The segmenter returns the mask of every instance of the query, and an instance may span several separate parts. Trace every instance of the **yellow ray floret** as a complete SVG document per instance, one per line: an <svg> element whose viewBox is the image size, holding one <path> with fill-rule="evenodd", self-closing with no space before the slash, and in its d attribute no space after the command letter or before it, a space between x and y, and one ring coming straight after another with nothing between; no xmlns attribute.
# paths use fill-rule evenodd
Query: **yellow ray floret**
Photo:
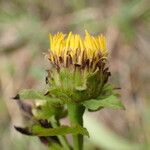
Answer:
<svg viewBox="0 0 150 150"><path fill-rule="evenodd" d="M83 38L78 34L74 34L71 32L66 36L65 34L61 33L61 32L54 35L49 34L50 45L50 49L51 53L57 57L61 57L66 61L67 54L71 56L73 60L76 59L77 63L81 63L82 58L84 52L84 59L88 59L90 60L97 57L97 55L101 55L101 57L106 57L107 52L106 45L106 40L104 36L102 35L94 36L90 35L85 29L85 37Z"/></svg>

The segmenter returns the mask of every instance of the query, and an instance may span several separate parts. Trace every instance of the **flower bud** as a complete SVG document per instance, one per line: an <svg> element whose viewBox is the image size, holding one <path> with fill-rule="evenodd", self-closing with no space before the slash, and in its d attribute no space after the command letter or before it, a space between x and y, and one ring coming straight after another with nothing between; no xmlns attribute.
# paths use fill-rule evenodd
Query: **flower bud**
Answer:
<svg viewBox="0 0 150 150"><path fill-rule="evenodd" d="M106 66L107 60L108 51L107 53L106 42L105 37L102 35L94 36L90 35L86 30L84 39L78 35L71 32L67 35L62 33L58 33L55 35L49 35L50 43L50 49L47 55L50 62L52 66L50 70L48 70L48 82L50 86L50 93L57 92L53 95L62 99L63 100L67 98L69 102L79 102L99 97L101 95L103 88L107 82L110 74Z"/></svg>

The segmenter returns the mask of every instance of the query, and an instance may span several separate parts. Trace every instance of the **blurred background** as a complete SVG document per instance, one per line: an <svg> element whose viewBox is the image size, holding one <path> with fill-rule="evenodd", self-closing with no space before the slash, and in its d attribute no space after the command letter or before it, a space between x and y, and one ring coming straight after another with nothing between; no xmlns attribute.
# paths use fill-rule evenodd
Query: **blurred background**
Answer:
<svg viewBox="0 0 150 150"><path fill-rule="evenodd" d="M46 150L45 146L41 144L37 138L23 136L14 130L13 125L22 125L22 119L21 114L17 106L16 102L11 99L19 90L27 88L42 89L45 85L45 71L47 62L43 54L49 49L49 43L48 34L60 31L67 33L70 31L83 35L86 28L91 34L103 33L107 38L107 46L110 53L109 63L112 74L110 81L117 87L121 87L121 98L127 110L113 110L105 109L95 113L90 114L87 112L85 116L85 125L89 129L91 137L85 144L87 150L129 150L150 150L150 70L150 5L148 0L56 0L0 0L0 150Z"/></svg>

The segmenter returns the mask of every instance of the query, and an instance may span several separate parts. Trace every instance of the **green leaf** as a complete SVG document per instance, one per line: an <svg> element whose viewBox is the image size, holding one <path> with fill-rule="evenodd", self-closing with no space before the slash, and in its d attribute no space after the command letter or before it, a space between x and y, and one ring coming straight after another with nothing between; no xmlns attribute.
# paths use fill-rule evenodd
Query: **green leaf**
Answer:
<svg viewBox="0 0 150 150"><path fill-rule="evenodd" d="M35 100L45 100L49 101L49 102L54 104L59 103L63 104L62 103L62 101L60 99L51 97L50 96L46 96L41 92L33 90L27 89L26 90L22 90L19 94L20 99L23 99L32 100L30 99Z"/></svg>
<svg viewBox="0 0 150 150"><path fill-rule="evenodd" d="M84 128L78 125L73 127L66 126L62 126L55 128L44 128L38 125L34 125L31 130L33 131L31 131L33 135L42 136L55 136L59 135L74 134L80 134L89 136L88 131L87 132L86 128Z"/></svg>
<svg viewBox="0 0 150 150"><path fill-rule="evenodd" d="M92 99L88 101L84 101L82 104L87 108L94 111L100 109L104 108L119 109L125 109L124 105L122 103L115 95L112 95L104 99L95 100L97 99Z"/></svg>

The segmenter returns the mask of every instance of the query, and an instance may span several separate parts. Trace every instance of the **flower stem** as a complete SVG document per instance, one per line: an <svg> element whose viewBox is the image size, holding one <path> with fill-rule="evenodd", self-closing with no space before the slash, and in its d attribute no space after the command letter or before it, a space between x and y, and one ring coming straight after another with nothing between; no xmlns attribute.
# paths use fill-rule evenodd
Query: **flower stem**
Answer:
<svg viewBox="0 0 150 150"><path fill-rule="evenodd" d="M66 150L70 150L70 147L65 136L59 135L58 134L58 138L60 142L65 149ZM54 128L58 127L59 125L60 127L59 121L55 119L57 118L53 117L51 119L51 123Z"/></svg>
<svg viewBox="0 0 150 150"><path fill-rule="evenodd" d="M76 104L68 104L68 112L71 125L74 126L78 125L83 126L83 116L85 108L83 106ZM83 135L79 134L77 135L73 135L73 146L74 150L83 150Z"/></svg>

